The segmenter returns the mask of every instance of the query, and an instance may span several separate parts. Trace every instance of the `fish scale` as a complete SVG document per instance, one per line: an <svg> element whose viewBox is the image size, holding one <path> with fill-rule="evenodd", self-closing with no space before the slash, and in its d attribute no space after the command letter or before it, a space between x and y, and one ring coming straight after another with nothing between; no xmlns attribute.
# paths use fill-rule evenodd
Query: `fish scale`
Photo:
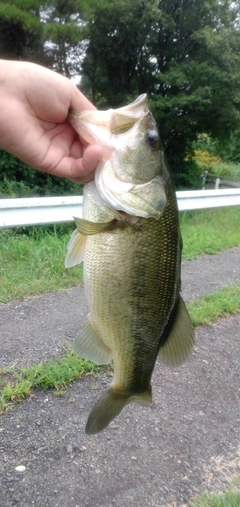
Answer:
<svg viewBox="0 0 240 507"><path fill-rule="evenodd" d="M66 261L67 266L84 260L84 284L89 310L88 320L76 339L74 347L79 354L100 364L114 360L114 376L111 384L90 413L86 428L87 433L96 433L106 427L129 402L151 403L151 378L157 356L164 365L173 366L181 364L190 354L193 344L193 328L185 305L180 295L181 239L175 190L160 143L156 125L146 105L146 97L141 96L138 100L126 107L127 115L132 106L134 113L132 119L126 119L123 107L114 120L115 129L120 131L118 135L108 136L109 147L103 153L109 153L109 158L100 162L94 180L85 186L83 198L83 219L76 219L77 231L73 232ZM81 133L81 121L84 121L84 131L90 141L94 117L98 123L98 112L91 113L88 124L88 115L85 111L79 118L79 133ZM101 125L105 117L101 114L100 123L94 135L94 142L105 143L101 138ZM106 111L106 126L112 124ZM124 170L126 166L126 186L124 182ZM75 111L73 125L77 128ZM151 132L149 143L147 132ZM123 120L124 129L119 125ZM114 115L114 109L109 114Z"/></svg>

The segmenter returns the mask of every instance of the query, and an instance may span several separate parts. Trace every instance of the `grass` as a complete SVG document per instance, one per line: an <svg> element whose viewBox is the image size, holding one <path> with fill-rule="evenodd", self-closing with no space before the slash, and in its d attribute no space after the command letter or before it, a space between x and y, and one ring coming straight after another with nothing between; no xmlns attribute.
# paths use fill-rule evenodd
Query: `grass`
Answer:
<svg viewBox="0 0 240 507"><path fill-rule="evenodd" d="M66 386L74 380L78 380L82 375L87 373L92 374L103 370L91 362L81 358L68 348L65 354L58 360L54 360L40 363L29 368L20 368L8 367L0 370L0 413L4 412L12 402L18 402L27 397L31 396L33 389L55 389L56 395L64 395ZM227 315L240 311L240 284L232 287L225 287L213 294L205 295L202 299L194 301L188 304L188 309L192 319L194 327L203 324L209 324L218 317Z"/></svg>
<svg viewBox="0 0 240 507"><path fill-rule="evenodd" d="M32 295L36 295L77 286L82 283L82 265L65 270L64 263L69 239L74 226L72 225L48 227L43 226L20 229L0 230L0 276L1 282L0 303L5 303L14 299L22 299ZM183 259L194 259L205 253L213 254L217 252L231 247L240 245L240 207L233 207L180 213L181 228L184 243L183 254Z"/></svg>
<svg viewBox="0 0 240 507"><path fill-rule="evenodd" d="M204 254L214 254L220 251L236 246L240 246L240 229L239 225L240 221L240 207L230 207L228 208L220 208L209 210L202 210L190 212L182 212L180 215L180 219L183 242L183 259L188 260L192 260Z"/></svg>
<svg viewBox="0 0 240 507"><path fill-rule="evenodd" d="M216 495L206 493L202 495L199 499L197 499L192 502L189 503L190 507L240 507L240 491L234 491L230 490L224 494Z"/></svg>
<svg viewBox="0 0 240 507"><path fill-rule="evenodd" d="M223 493L219 494L210 494L205 492L199 497L195 499L189 503L189 507L240 507L240 472L238 471L236 475L232 481L227 491Z"/></svg>
<svg viewBox="0 0 240 507"><path fill-rule="evenodd" d="M53 291L70 288L78 285L82 283L82 266L80 265L67 270L64 266L64 261L66 254L68 244L73 226L65 226L63 229L58 226L50 227L38 226L40 227L33 227L23 230L14 229L6 230L0 230L0 256L1 260L0 267L1 291L0 296L0 303L4 303L16 299L22 299L32 295L37 295Z"/></svg>
<svg viewBox="0 0 240 507"><path fill-rule="evenodd" d="M231 314L236 313L240 311L240 284L235 285L223 287L219 290L211 294L206 294L200 299L196 299L190 302L187 306L194 326L196 327L203 324L210 324L216 319L221 316L227 317Z"/></svg>
<svg viewBox="0 0 240 507"><path fill-rule="evenodd" d="M91 374L99 372L100 368L91 362L81 358L68 348L65 354L58 360L49 361L34 365L28 368L21 367L21 368L8 367L0 370L0 386L1 390L0 397L0 413L3 413L9 407L12 402L19 402L32 394L33 389L55 389L56 395L64 395L66 386L74 380L79 380L83 374Z"/></svg>

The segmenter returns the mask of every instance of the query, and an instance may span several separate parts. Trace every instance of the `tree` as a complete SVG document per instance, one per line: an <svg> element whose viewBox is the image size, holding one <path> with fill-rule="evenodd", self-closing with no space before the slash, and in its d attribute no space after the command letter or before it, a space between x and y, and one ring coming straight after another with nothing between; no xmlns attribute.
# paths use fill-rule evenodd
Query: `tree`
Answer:
<svg viewBox="0 0 240 507"><path fill-rule="evenodd" d="M126 0L42 0L11 0L11 2L0 2L0 57L19 58L41 63L70 77L82 74L81 88L98 107L105 108L123 105L142 93L148 93L150 106L159 125L163 143L178 186L195 181L194 166L189 160L192 143L201 132L218 139L227 153L226 144L230 138L234 144L235 158L240 149L236 133L239 129L240 111L239 85L240 81L240 56L239 3L228 0L136 0L130 3Z"/></svg>
<svg viewBox="0 0 240 507"><path fill-rule="evenodd" d="M85 34L85 29L84 24L81 19L81 2L78 0L69 0L68 2L61 0L12 0L11 3L7 2L0 2L0 57L22 59L45 65L69 77L75 74L79 69L79 60L81 60L84 50L84 45L80 44Z"/></svg>
<svg viewBox="0 0 240 507"><path fill-rule="evenodd" d="M28 166L1 148L0 149L0 198L9 197L15 198L16 197L46 196L53 195L78 195L82 193L82 186L73 183L66 179L57 177L38 171L34 171Z"/></svg>
<svg viewBox="0 0 240 507"><path fill-rule="evenodd" d="M81 84L84 91L89 92L92 101L105 106L109 105L116 106L125 103L127 98L145 91L152 81L155 65L152 61L147 42L151 34L153 16L159 16L153 1L148 0L147 5L141 0L135 0L130 9L127 0L107 0L99 4L97 1L93 18L88 22L89 36L89 41L83 65L83 78Z"/></svg>
<svg viewBox="0 0 240 507"><path fill-rule="evenodd" d="M52 68L60 72L68 77L74 76L80 72L81 64L85 51L86 26L82 18L83 12L82 1L76 0L70 0L67 2L64 0L47 0L43 18L44 22L45 52L50 59Z"/></svg>
<svg viewBox="0 0 240 507"><path fill-rule="evenodd" d="M75 71L74 64L79 65L77 59L82 50L79 46L79 42L82 28L80 23L79 2L74 0L67 2L60 0L51 1L45 0L13 0L9 2L0 2L0 58L27 60L50 67L70 77ZM34 171L25 164L4 150L0 148L0 197L9 196L15 197L19 196L42 195L62 195L68 193L81 193L81 188L67 180L60 179L40 172ZM71 56L74 52L75 59Z"/></svg>
<svg viewBox="0 0 240 507"><path fill-rule="evenodd" d="M189 177L185 153L190 152L192 142L201 131L223 140L227 139L239 124L240 112L239 84L240 80L240 33L238 27L238 4L225 0L136 0L129 10L128 0L106 0L105 5L96 4L94 18L89 25L89 44L83 64L84 76L82 82L85 90L91 91L91 97L100 106L117 106L126 102L142 92L148 93L152 110L160 126L161 136L178 185L183 185Z"/></svg>
<svg viewBox="0 0 240 507"><path fill-rule="evenodd" d="M7 2L0 2L0 58L19 59L24 59L39 63L47 63L44 53L42 34L42 29L40 17L41 7L42 2L39 0L13 0L11 3Z"/></svg>

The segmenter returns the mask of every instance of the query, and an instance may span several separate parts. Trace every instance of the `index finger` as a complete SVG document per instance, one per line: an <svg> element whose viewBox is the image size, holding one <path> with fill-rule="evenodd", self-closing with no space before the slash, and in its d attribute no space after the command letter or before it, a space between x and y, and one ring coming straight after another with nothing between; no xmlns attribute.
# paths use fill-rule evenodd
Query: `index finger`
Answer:
<svg viewBox="0 0 240 507"><path fill-rule="evenodd" d="M79 110L79 111L84 110L95 110L96 108L87 98L84 94L80 92L80 91L77 87L73 85L73 91L70 104L70 109Z"/></svg>

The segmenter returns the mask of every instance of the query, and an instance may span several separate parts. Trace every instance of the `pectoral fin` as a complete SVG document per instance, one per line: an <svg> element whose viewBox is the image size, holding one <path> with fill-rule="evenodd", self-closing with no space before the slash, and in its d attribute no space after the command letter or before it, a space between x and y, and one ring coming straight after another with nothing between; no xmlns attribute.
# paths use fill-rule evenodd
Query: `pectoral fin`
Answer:
<svg viewBox="0 0 240 507"><path fill-rule="evenodd" d="M112 230L115 226L118 220L114 219L105 223L98 223L92 222L87 220L74 217L75 222L78 232L85 236L90 235L94 235L99 233L108 231Z"/></svg>
<svg viewBox="0 0 240 507"><path fill-rule="evenodd" d="M76 353L83 358L88 359L97 364L107 364L111 361L112 357L111 350L108 348L97 334L90 320L88 320L79 334L75 339L73 344L73 348Z"/></svg>
<svg viewBox="0 0 240 507"><path fill-rule="evenodd" d="M188 312L184 302L180 296L179 298L177 311L174 323L166 342L160 349L158 354L158 358L164 365L171 366L178 366L184 362L188 357L192 350L194 341L194 337L193 326Z"/></svg>
<svg viewBox="0 0 240 507"><path fill-rule="evenodd" d="M69 242L67 248L68 251L65 260L65 267L68 268L81 263L82 261L83 263L86 240L86 236L81 235L78 231L77 228L72 234Z"/></svg>

